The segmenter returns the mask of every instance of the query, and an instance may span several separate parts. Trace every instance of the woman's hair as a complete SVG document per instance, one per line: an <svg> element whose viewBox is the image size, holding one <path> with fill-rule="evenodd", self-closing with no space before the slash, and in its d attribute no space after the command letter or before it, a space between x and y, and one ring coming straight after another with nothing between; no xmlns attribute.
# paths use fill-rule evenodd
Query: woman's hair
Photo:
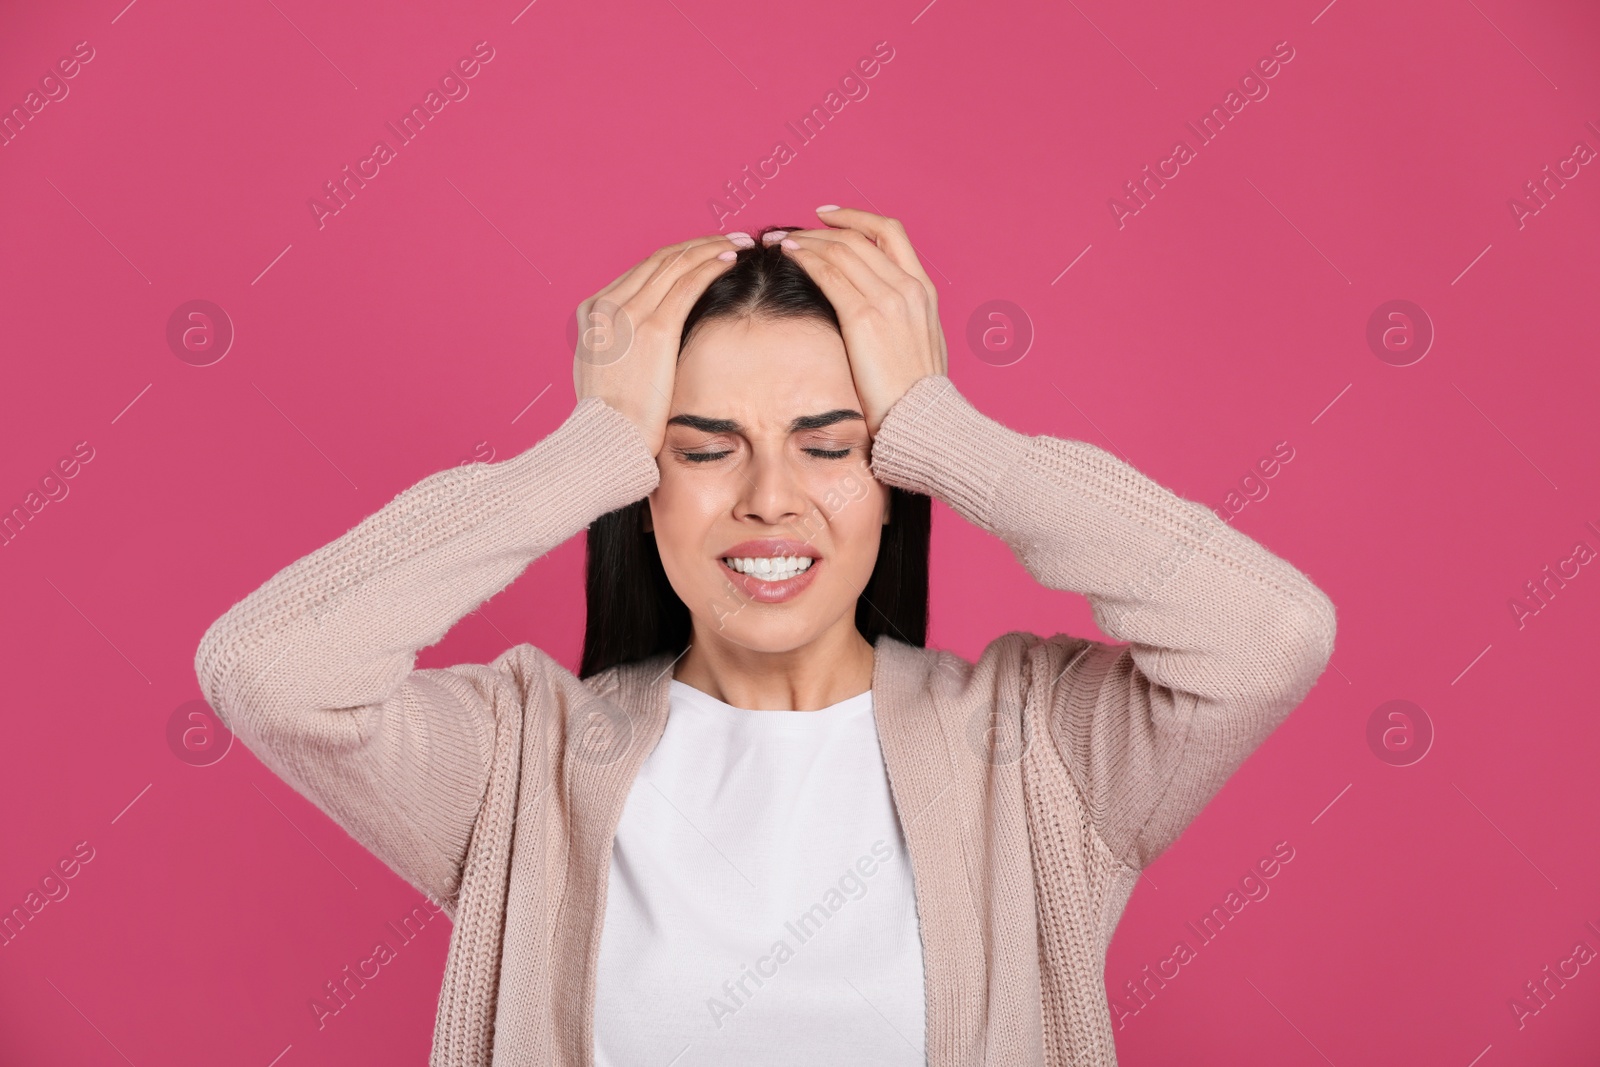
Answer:
<svg viewBox="0 0 1600 1067"><path fill-rule="evenodd" d="M663 568L653 533L644 529L648 498L600 516L588 528L586 550L586 623L579 676L584 679L614 666L661 653L680 655L691 639L691 612L674 591ZM883 528L875 568L855 607L855 626L870 644L884 633L919 647L926 643L931 504L928 496L890 486L890 520ZM814 319L840 330L836 311L813 279L775 243L767 247L762 236L769 231L799 228L773 226L756 235L756 247L740 250L733 266L718 276L687 314L680 341L680 354L699 325L717 319Z"/></svg>

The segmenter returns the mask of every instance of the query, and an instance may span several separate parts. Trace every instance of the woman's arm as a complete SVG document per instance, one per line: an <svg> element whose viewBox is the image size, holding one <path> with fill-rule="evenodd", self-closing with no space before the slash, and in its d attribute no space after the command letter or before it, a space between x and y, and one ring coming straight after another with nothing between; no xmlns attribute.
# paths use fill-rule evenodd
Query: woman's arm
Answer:
<svg viewBox="0 0 1600 1067"><path fill-rule="evenodd" d="M899 222L861 209L818 209L829 229L791 231L783 243L834 303L865 418L874 437L872 471L886 483L940 497L970 521L1003 537L1035 578L1049 587L1085 593L1101 630L1128 647L1058 635L1029 650L1022 692L1044 686L1052 742L1078 787L1098 833L1115 855L1141 869L1178 837L1227 778L1307 693L1331 655L1335 626L1333 604L1303 574L1218 518L1205 506L1183 500L1111 455L1083 441L1023 436L976 412L952 386L934 287Z"/></svg>
<svg viewBox="0 0 1600 1067"><path fill-rule="evenodd" d="M685 314L733 256L728 235L712 235L660 248L578 307L580 342L573 363L577 405L561 426L532 448L504 462L452 468L425 478L336 540L285 568L210 626L196 654L196 670L203 693L220 718L267 764L407 880L443 903L456 892L488 775L495 729L508 716L524 714L560 664L523 644L487 664L414 670L416 652L440 640L460 618L509 584L534 560L606 513L645 497L659 482L657 462Z"/></svg>
<svg viewBox="0 0 1600 1067"><path fill-rule="evenodd" d="M415 886L442 902L453 897L487 778L494 731L501 716L522 714L528 690L543 680L524 676L514 649L488 664L416 671L416 654L441 638L458 620L515 579L529 564L606 512L638 500L655 487L659 474L652 453L631 421L598 397L588 397L551 434L524 452L503 462L450 468L425 478L340 537L285 568L211 624L197 650L195 668L203 694L220 719L267 765Z"/></svg>
<svg viewBox="0 0 1600 1067"><path fill-rule="evenodd" d="M1241 763L1305 696L1331 657L1336 624L1333 604L1305 575L1195 502L1184 500L1102 449L1085 442L1017 433L974 409L945 375L930 375L916 382L888 411L873 446L872 469L887 484L937 496L973 523L1002 537L1033 576L1048 587L1085 593L1099 629L1126 647L1057 635L1046 642L1055 678L1048 696L1052 736L1107 847L1126 863L1142 869L1175 840Z"/></svg>

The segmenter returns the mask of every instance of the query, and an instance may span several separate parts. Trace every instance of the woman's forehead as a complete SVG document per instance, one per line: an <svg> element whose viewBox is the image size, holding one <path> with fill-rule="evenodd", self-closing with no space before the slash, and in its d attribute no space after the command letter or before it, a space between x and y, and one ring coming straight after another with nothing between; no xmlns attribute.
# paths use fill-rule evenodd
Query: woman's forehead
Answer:
<svg viewBox="0 0 1600 1067"><path fill-rule="evenodd" d="M745 359L764 359L772 357L844 357L845 351L841 335L830 324L814 318L721 317L698 324L687 345L680 354L680 364L698 358L698 362Z"/></svg>
<svg viewBox="0 0 1600 1067"><path fill-rule="evenodd" d="M846 351L840 335L824 322L793 320L735 320L708 322L697 330L677 365L673 409L711 417L740 417L755 414L786 421L794 415L858 405Z"/></svg>

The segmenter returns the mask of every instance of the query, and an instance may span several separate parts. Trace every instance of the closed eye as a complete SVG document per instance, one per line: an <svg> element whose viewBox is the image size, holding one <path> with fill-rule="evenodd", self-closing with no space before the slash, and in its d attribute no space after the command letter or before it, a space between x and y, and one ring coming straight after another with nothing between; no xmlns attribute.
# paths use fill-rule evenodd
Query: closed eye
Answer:
<svg viewBox="0 0 1600 1067"><path fill-rule="evenodd" d="M721 459L732 454L733 450L726 450L711 452L699 452L679 450L678 454L688 461L695 463L709 462ZM849 456L855 449L850 446L837 449L828 449L817 447L809 447L802 450L808 454L819 458L830 459L841 459Z"/></svg>

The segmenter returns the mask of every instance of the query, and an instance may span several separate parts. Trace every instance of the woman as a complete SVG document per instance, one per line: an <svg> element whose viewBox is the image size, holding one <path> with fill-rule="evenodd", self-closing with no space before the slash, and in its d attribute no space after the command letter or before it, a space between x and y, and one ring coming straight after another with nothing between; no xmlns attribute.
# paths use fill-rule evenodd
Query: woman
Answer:
<svg viewBox="0 0 1600 1067"><path fill-rule="evenodd" d="M1090 443L1016 433L973 409L949 379L934 290L898 222L860 210L828 208L818 229L708 236L659 250L582 305L573 414L518 457L434 473L333 542L286 568L213 624L197 651L196 670L210 706L262 760L451 915L455 923L435 1026L433 1064L1115 1063L1103 973L1106 947L1137 878L1308 691L1332 654L1334 607L1302 572ZM974 663L925 644L929 496L1004 539L1041 584L1085 594L1110 642L1012 632L992 640ZM535 559L589 527L588 620L580 677L526 643L485 664L416 671L414 657Z"/></svg>

